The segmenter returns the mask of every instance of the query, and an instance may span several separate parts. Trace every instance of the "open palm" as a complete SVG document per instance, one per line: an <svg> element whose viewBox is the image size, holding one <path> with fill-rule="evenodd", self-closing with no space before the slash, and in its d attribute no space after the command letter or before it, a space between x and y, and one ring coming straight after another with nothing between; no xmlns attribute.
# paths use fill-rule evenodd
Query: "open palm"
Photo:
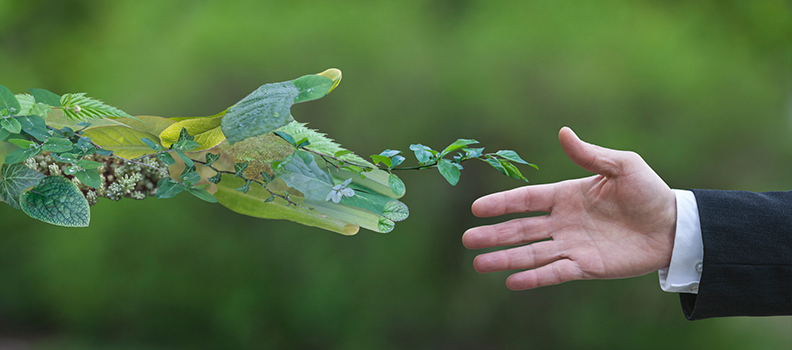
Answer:
<svg viewBox="0 0 792 350"><path fill-rule="evenodd" d="M479 255L474 261L474 268L481 273L517 269L525 270L511 275L506 282L508 287L515 290L528 289L580 279L625 278L649 273L668 266L673 248L676 214L675 195L655 172L635 153L607 149L583 142L568 128L563 128L558 136L564 150L575 163L599 175L551 184L528 186L483 197L474 202L472 209L475 216L486 217L521 212L549 212L548 215L516 219L494 225L473 228L464 233L463 244L471 249L528 244L522 246Z"/></svg>

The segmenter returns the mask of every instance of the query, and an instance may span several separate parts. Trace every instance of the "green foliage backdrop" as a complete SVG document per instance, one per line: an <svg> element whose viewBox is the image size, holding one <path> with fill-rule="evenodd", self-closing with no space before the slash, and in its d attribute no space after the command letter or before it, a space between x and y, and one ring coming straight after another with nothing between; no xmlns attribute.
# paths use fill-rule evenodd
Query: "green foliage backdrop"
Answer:
<svg viewBox="0 0 792 350"><path fill-rule="evenodd" d="M135 115L192 116L221 111L261 85L336 66L344 71L344 85L329 98L294 107L294 115L363 155L420 142L438 149L460 137L475 138L492 149L513 149L541 168L524 173L535 184L588 175L565 158L555 135L564 124L573 127L583 139L608 147L638 151L672 187L786 191L792 187L792 13L789 1L518 1L448 0L383 2L239 1L90 1L0 0L0 83L17 93L38 86L58 93L84 91ZM0 207L0 345L53 349L216 348L418 349L609 348L665 348L669 342L697 348L742 349L790 348L790 317L720 319L686 322L675 295L659 291L656 274L628 280L574 282L527 292L511 292L504 287L505 272L482 276L471 269L474 253L463 248L459 239L466 228L496 221L472 217L468 206L481 195L523 184L472 163L454 188L435 172L402 174L413 215L388 236L366 232L347 237L293 223L245 217L193 198L101 201L93 209L91 228L67 229L33 221L20 211Z"/></svg>

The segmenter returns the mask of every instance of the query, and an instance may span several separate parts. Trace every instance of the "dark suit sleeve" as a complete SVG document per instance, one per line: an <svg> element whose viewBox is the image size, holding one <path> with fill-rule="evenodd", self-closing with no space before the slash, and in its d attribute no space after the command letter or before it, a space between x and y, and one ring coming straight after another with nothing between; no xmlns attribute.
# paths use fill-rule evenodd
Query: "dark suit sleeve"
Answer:
<svg viewBox="0 0 792 350"><path fill-rule="evenodd" d="M775 192L757 193L738 191L693 190L699 211L704 249L703 267L698 294L680 293L684 315L691 320L728 316L755 316L792 315L792 192Z"/></svg>

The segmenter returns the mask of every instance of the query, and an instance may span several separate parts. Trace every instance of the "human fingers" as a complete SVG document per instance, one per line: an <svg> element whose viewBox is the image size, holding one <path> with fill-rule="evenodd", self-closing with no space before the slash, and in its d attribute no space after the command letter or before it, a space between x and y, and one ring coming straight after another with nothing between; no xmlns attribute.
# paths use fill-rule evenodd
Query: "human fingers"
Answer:
<svg viewBox="0 0 792 350"><path fill-rule="evenodd" d="M473 214L479 217L488 217L501 215L509 213L541 211L545 211L549 212L552 207L559 186L559 182L554 184L532 185L487 195L476 200L472 205L472 210Z"/></svg>
<svg viewBox="0 0 792 350"><path fill-rule="evenodd" d="M551 220L549 215L542 216L516 219L493 225L476 227L467 230L463 235L462 240L465 247L469 249L477 249L508 245L514 245L528 243L548 238L551 231Z"/></svg>
<svg viewBox="0 0 792 350"><path fill-rule="evenodd" d="M512 290L523 290L558 284L569 281L583 279L584 275L580 269L574 261L567 259L560 259L549 264L530 270L523 271L515 273L509 276L506 281L507 287Z"/></svg>
<svg viewBox="0 0 792 350"><path fill-rule="evenodd" d="M517 269L533 269L548 264L561 258L561 253L558 248L558 243L551 241L543 241L515 248L498 251L479 255L475 258L473 263L476 271L483 273Z"/></svg>
<svg viewBox="0 0 792 350"><path fill-rule="evenodd" d="M571 160L581 167L591 172L612 177L617 176L624 173L625 167L630 165L636 161L642 161L638 155L633 152L614 150L591 144L583 141L568 127L563 127L559 132L559 141L564 151Z"/></svg>

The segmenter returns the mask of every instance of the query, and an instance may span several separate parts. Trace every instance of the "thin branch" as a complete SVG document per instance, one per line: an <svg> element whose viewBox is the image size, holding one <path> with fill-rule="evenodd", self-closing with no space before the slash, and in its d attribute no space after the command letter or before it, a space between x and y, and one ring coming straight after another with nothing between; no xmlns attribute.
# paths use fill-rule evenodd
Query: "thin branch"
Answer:
<svg viewBox="0 0 792 350"><path fill-rule="evenodd" d="M288 205L292 205L298 207L309 210L314 210L314 208L308 207L303 206L291 200L288 195L282 195L275 192L269 189L266 183L257 180L251 179L243 178L244 180L253 182L260 185L269 192L271 196L277 197L282 199L286 201ZM234 172L223 170L218 169L211 165L207 165L206 162L198 160L193 159L194 162L200 164L209 168L220 174L228 174L235 175L236 173Z"/></svg>

